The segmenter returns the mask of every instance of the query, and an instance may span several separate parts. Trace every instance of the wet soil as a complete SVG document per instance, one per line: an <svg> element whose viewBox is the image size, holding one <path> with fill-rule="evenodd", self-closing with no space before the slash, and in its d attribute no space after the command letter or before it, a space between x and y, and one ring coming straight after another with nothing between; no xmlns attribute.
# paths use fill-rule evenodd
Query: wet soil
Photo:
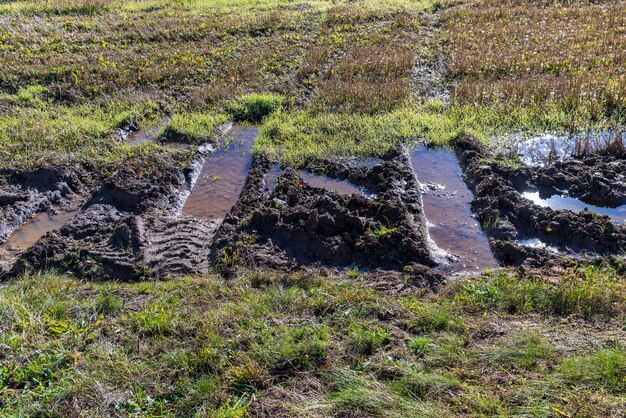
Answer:
<svg viewBox="0 0 626 418"><path fill-rule="evenodd" d="M51 268L83 278L133 280L179 274L194 274L216 269L227 276L241 266L290 270L302 268L345 268L350 266L375 273L379 283L387 283L399 292L412 292L421 286L436 288L445 281L445 273L495 266L494 257L504 264L540 267L565 262L560 251L599 255L619 254L626 245L626 227L585 209L578 213L538 205L523 197L524 193L536 193L539 197L564 195L598 201L604 206L624 204L623 157L617 155L591 156L534 167L512 168L489 160L484 149L472 137L460 136L455 143L458 160L451 151L418 149L411 153L403 147L395 147L379 160L346 159L309 161L301 167L281 167L261 155L251 156L250 149L257 132L255 128L239 128L233 133L238 140L229 148L209 154L211 145L192 152L192 164L178 153L166 153L156 165L143 167L116 166L111 175L97 177L79 169L55 168L37 172L4 174L0 194L4 238L30 219L53 208L66 209L73 196L87 198L80 211L46 224L44 214L22 231L34 228L44 236L21 255L4 277ZM431 237L439 247L459 257L451 263L438 257L439 251L432 244ZM31 243L24 240L17 253ZM482 235L479 224L489 239Z"/></svg>
<svg viewBox="0 0 626 418"><path fill-rule="evenodd" d="M25 251L48 233L59 229L79 212L80 208L75 208L70 210L50 211L39 213L30 220L9 235L4 243L0 244L0 273L8 271L15 260Z"/></svg>
<svg viewBox="0 0 626 418"><path fill-rule="evenodd" d="M27 248L48 232L59 227L74 214L82 196L89 192L93 178L82 167L76 166L70 167L61 166L31 170L5 170L0 173L0 276L4 275L18 256Z"/></svg>
<svg viewBox="0 0 626 418"><path fill-rule="evenodd" d="M495 256L503 263L509 265L543 266L560 257L551 248L583 254L606 256L621 254L626 245L626 225L615 224L610 217L598 215L587 210L577 213L567 210L557 210L536 204L521 195L525 192L539 191L540 195L563 194L595 201L607 206L624 201L624 189L626 185L623 178L624 157L620 155L588 156L579 159L553 163L540 167L530 167L514 168L494 162L486 163L486 152L476 139L462 134L457 140L457 150L465 176L476 195L471 205L491 241ZM537 246L522 246L519 241L537 238L550 249Z"/></svg>
<svg viewBox="0 0 626 418"><path fill-rule="evenodd" d="M181 168L180 162L171 158L162 160L160 166L144 172L135 167L121 166L111 175L103 179L79 214L68 221L61 228L46 235L26 251L12 267L9 275L14 276L26 271L35 271L52 268L87 279L104 279L109 278L130 280L146 277L153 272L157 275L178 272L184 273L196 271L196 266L206 266L207 253L204 239L211 227L192 219L178 219L173 215L180 204L180 192L190 180L191 170Z"/></svg>
<svg viewBox="0 0 626 418"><path fill-rule="evenodd" d="M458 159L453 150L446 148L434 148L419 147L411 152L411 162L417 178L424 190L423 201L430 236L439 248L449 254L441 267L446 272L480 271L484 269L497 267L497 263L493 255L487 238L482 231L479 223L471 211L471 203L473 195L464 182Z"/></svg>
<svg viewBox="0 0 626 418"><path fill-rule="evenodd" d="M339 268L352 265L368 269L386 269L401 270L405 268L428 272L429 282L441 282L442 276L429 269L436 264L428 248L420 191L411 167L408 152L399 147L390 151L381 163L370 167L351 161L313 161L303 167L310 173L319 173L340 181L348 181L355 185L354 193L340 194L330 188L312 186L294 168L286 168L278 175L275 188L268 190L265 179L266 175L274 176L275 171L273 163L259 156L255 159L240 199L217 232L212 249L212 263L225 270L241 265L287 269L303 266L334 266ZM362 188L370 190L376 196L367 198L361 192Z"/></svg>

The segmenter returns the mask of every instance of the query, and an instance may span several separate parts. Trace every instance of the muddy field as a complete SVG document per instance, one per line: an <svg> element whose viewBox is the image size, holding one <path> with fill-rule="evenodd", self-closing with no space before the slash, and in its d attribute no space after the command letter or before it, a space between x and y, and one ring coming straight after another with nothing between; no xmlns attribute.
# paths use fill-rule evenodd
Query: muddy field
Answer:
<svg viewBox="0 0 626 418"><path fill-rule="evenodd" d="M618 152L573 158L536 166L513 167L496 161L472 136L460 135L455 142L456 154L451 150L396 146L380 159L311 160L298 167L282 166L251 150L258 129L236 126L225 150L211 143L196 148L192 162L183 168L175 158L166 159L163 167L138 174L133 168L115 167L107 176L83 166L62 166L30 171L2 173L0 250L3 254L2 275L4 279L50 268L82 278L133 280L179 274L193 274L216 270L227 276L239 266L292 271L304 267L412 272L421 285L436 287L445 281L445 275L510 265L536 268L564 266L581 259L621 257L626 246L624 155ZM558 207L565 201L580 202L569 210Z"/></svg>

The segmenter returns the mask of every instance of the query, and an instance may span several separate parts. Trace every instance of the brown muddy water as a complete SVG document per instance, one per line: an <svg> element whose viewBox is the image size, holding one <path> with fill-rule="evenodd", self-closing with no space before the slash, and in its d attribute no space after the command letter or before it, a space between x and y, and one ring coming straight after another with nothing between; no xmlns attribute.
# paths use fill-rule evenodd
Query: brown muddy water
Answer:
<svg viewBox="0 0 626 418"><path fill-rule="evenodd" d="M73 210L60 211L55 214L44 212L38 214L30 220L10 234L5 242L0 245L0 271L3 263L8 263L13 259L33 245L40 239L49 232L58 230L80 212L80 207Z"/></svg>
<svg viewBox="0 0 626 418"><path fill-rule="evenodd" d="M536 205L544 207L548 207L554 210L569 210L573 212L578 213L586 209L603 216L609 216L614 223L626 223L626 205L623 205L616 208L611 208L596 206L585 203L578 199L566 196L554 195L546 199L541 198L538 192L527 192L522 193L522 197L530 200Z"/></svg>
<svg viewBox="0 0 626 418"><path fill-rule="evenodd" d="M322 188L336 192L343 195L359 194L365 196L369 195L365 189L354 184L346 180L341 180L332 178L326 175L319 175L311 173L305 170L299 170L298 173L305 183L313 187Z"/></svg>
<svg viewBox="0 0 626 418"><path fill-rule="evenodd" d="M416 177L425 190L423 197L425 217L427 218L430 237L439 248L455 256L448 264L441 268L446 272L478 271L487 268L495 268L497 264L489 245L488 241L470 208L473 195L466 185L456 156L452 150L443 148L434 148L419 147L411 152L411 161Z"/></svg>
<svg viewBox="0 0 626 418"><path fill-rule="evenodd" d="M206 157L198 178L192 186L191 192L182 209L182 214L204 220L214 220L223 218L231 209L238 200L252 162L251 149L259 132L258 127L242 126L237 126L232 129L227 139L228 146L211 153Z"/></svg>

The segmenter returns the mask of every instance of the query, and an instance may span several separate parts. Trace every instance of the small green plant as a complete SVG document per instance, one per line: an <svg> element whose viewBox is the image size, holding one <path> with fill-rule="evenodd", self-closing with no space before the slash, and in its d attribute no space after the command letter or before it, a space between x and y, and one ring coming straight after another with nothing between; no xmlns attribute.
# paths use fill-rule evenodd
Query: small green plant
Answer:
<svg viewBox="0 0 626 418"><path fill-rule="evenodd" d="M394 233L398 231L398 227L386 227L381 225L379 228L372 230L369 231L369 235L378 239L382 239L386 238L390 236Z"/></svg>
<svg viewBox="0 0 626 418"><path fill-rule="evenodd" d="M372 326L368 324L354 324L351 328L348 338L348 345L351 351L352 352L363 355L371 355L378 349L386 345L392 341L392 337L390 333L378 325Z"/></svg>
<svg viewBox="0 0 626 418"><path fill-rule="evenodd" d="M428 337L422 336L418 336L411 339L408 343L408 347L412 353L418 356L424 355L429 349L432 344L432 339Z"/></svg>
<svg viewBox="0 0 626 418"><path fill-rule="evenodd" d="M119 296L114 292L113 288L107 287L101 291L98 295L96 299L96 308L97 312L106 315L114 314L120 311L123 306L123 302Z"/></svg>
<svg viewBox="0 0 626 418"><path fill-rule="evenodd" d="M157 335L170 335L175 332L177 323L177 317L168 311L164 303L158 303L156 302L149 305L142 310L132 315L133 322L139 331L146 335L152 336Z"/></svg>
<svg viewBox="0 0 626 418"><path fill-rule="evenodd" d="M347 270L346 275L349 279L355 279L359 277L360 273L358 267L354 267L352 268Z"/></svg>

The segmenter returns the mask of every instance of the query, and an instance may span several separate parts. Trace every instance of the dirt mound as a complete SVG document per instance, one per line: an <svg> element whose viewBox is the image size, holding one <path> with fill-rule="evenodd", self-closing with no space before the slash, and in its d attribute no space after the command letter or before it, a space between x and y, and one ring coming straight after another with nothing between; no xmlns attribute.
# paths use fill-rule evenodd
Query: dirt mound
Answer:
<svg viewBox="0 0 626 418"><path fill-rule="evenodd" d="M178 168L174 161L160 169L139 177L135 170L122 168L107 178L85 207L82 212L57 231L48 234L26 252L12 268L13 275L23 272L52 268L71 273L83 278L108 278L132 280L154 275L159 276L176 273L186 274L207 270L209 240L216 226L185 217L179 218L174 215L180 207L185 188L191 180L186 175L191 171Z"/></svg>
<svg viewBox="0 0 626 418"><path fill-rule="evenodd" d="M305 183L294 169L288 168L278 177L276 187L268 193L263 193L263 178L271 170L271 164L261 157L255 160L240 201L226 219L216 235L212 251L212 262L218 265L233 265L243 263L254 267L263 266L286 268L290 266L319 264L340 267L355 265L368 268L400 269L409 264L416 262L429 266L435 265L428 248L418 185L411 170L406 152L401 148L396 148L387 155L384 162L371 168L358 166L348 162L315 162L306 166L310 170L322 169L327 176L348 180L377 194L374 199L360 195L342 195L326 189L312 187Z"/></svg>
<svg viewBox="0 0 626 418"><path fill-rule="evenodd" d="M494 163L486 163L486 153L475 138L461 135L457 140L457 150L466 179L476 193L471 207L477 215L485 231L491 239L491 245L497 258L504 264L518 265L523 263L539 266L558 256L548 249L520 246L520 239L536 238L547 245L562 250L602 255L619 254L626 246L626 226L613 224L609 217L599 216L589 211L577 213L566 210L554 210L536 205L528 199L524 199L520 192L527 190L542 190L546 193L553 193L585 196L607 204L624 201L624 180L622 172L614 169L625 162L616 157L606 158L588 157L581 161L557 163L541 168L513 168Z"/></svg>

